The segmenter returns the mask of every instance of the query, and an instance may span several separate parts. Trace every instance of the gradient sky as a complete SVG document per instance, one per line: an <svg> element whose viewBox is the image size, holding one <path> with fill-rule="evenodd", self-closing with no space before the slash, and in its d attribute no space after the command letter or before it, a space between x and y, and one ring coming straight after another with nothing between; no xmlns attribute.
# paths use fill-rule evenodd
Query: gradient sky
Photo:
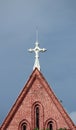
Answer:
<svg viewBox="0 0 76 130"><path fill-rule="evenodd" d="M33 70L32 70L34 62L34 54L30 54L27 50L34 47L34 44L36 40L36 28L38 28L39 36L38 40L39 38L40 47L43 48L43 47L47 49L48 50L44 54L40 54L40 57L41 71L44 76L52 88L59 100L62 100L62 104L75 123L76 123L76 0L0 0L0 124L1 124L10 110L12 106L15 102L24 85L27 81Z"/></svg>

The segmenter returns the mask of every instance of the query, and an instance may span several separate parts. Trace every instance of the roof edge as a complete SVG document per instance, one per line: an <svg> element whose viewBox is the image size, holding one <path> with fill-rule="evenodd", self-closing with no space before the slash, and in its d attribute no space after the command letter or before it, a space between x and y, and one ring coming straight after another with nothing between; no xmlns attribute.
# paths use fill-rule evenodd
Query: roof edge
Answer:
<svg viewBox="0 0 76 130"><path fill-rule="evenodd" d="M33 81L36 77L36 70L39 75L40 73L40 71L36 68L35 68L32 73L29 77L29 78L25 84L22 90L17 98L15 102L8 113L1 126L0 129L7 128L7 127L11 120L9 119L12 119L17 110L19 105L20 105L23 98L25 94L24 91L25 90L27 94L27 89L28 87ZM31 80L30 81L30 79L31 79Z"/></svg>

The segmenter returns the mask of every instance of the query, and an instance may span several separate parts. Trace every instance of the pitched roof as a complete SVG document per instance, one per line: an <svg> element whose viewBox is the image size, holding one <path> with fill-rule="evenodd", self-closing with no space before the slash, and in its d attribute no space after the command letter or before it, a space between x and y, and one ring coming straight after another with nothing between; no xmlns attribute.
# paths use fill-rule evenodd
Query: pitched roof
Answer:
<svg viewBox="0 0 76 130"><path fill-rule="evenodd" d="M68 115L59 101L52 90L47 82L40 71L36 68L35 69L32 73L24 87L22 91L18 97L15 103L5 119L1 127L1 130L2 130L6 129L9 124L11 121L14 115L18 109L24 98L30 88L31 84L33 83L36 78L38 78L44 86L46 90L51 97L58 110L59 110L63 118L64 118L68 125L71 130L76 130L76 128L74 124Z"/></svg>

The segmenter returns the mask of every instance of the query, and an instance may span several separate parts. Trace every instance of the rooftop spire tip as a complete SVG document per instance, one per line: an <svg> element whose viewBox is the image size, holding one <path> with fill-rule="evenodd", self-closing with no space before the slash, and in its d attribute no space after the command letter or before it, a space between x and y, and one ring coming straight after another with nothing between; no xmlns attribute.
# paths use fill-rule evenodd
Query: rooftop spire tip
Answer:
<svg viewBox="0 0 76 130"><path fill-rule="evenodd" d="M35 68L39 68L38 69L40 72L40 68L39 57L39 52L45 52L47 50L44 48L41 49L39 46L38 39L38 30L36 30L36 38L35 47L36 48L32 49L30 47L29 52L34 52L35 54L35 62L33 67L33 71Z"/></svg>

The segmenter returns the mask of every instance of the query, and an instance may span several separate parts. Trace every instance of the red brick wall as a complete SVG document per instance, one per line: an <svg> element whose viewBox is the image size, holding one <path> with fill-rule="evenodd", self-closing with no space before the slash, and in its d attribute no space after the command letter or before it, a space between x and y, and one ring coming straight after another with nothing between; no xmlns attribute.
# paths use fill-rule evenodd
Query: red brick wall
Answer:
<svg viewBox="0 0 76 130"><path fill-rule="evenodd" d="M67 124L59 111L53 101L51 97L47 91L41 82L37 79L36 79L34 83L30 86L30 88L24 98L22 102L14 116L7 128L6 130L20 130L20 128L22 121L25 121L27 124L27 130L33 130L34 126L35 128L35 124L34 117L35 119L34 112L34 108L35 104L39 104L40 112L40 118L39 116L40 124L40 130L43 128L47 128L47 124L50 119L53 123L53 126L54 130L58 129L59 128L65 128L63 127L69 128Z"/></svg>

